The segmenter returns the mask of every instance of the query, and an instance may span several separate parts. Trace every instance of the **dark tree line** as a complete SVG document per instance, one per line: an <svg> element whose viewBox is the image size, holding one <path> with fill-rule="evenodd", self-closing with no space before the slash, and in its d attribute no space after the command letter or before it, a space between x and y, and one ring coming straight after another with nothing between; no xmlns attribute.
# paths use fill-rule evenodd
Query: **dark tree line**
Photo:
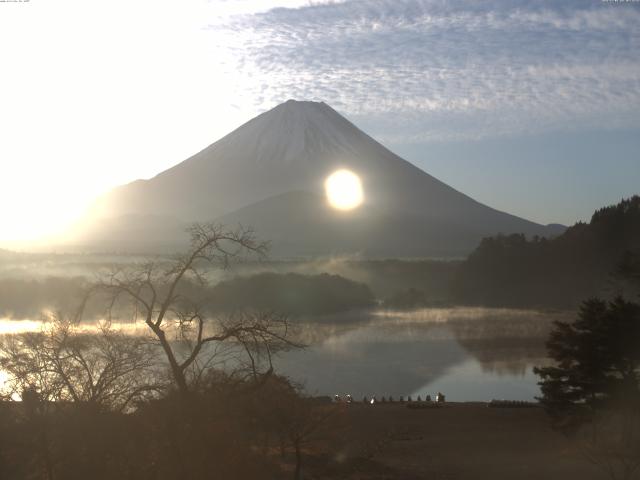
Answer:
<svg viewBox="0 0 640 480"><path fill-rule="evenodd" d="M273 310L293 315L330 314L356 308L371 307L374 303L374 297L367 285L349 280L337 275L322 274L316 275L305 275L294 273L279 274L275 273L262 273L248 277L242 277L222 282L213 287L211 293L211 305L218 311L232 311L248 307Z"/></svg>
<svg viewBox="0 0 640 480"><path fill-rule="evenodd" d="M371 306L374 302L373 294L367 285L347 279L339 275L322 274L312 275L267 272L226 280L214 285L203 285L191 278L182 279L180 287L183 294L191 296L208 296L207 308L216 313L228 312L248 308L277 311L293 315L322 315ZM43 310L55 310L74 301L86 288L90 281L85 277L49 277L41 279L0 278L0 317L19 319L39 319ZM85 309L84 315L86 319L99 318L104 312L100 301L92 301ZM160 260L153 268L167 268L168 262Z"/></svg>
<svg viewBox="0 0 640 480"><path fill-rule="evenodd" d="M536 237L529 239L520 234L486 238L461 266L452 284L452 296L457 302L494 305L575 307L585 298L606 293L611 298L624 289L626 280L619 277L620 266L636 262L640 251L640 196L634 196L615 205L600 209L594 213L589 223L579 223L569 228L560 236L550 239Z"/></svg>

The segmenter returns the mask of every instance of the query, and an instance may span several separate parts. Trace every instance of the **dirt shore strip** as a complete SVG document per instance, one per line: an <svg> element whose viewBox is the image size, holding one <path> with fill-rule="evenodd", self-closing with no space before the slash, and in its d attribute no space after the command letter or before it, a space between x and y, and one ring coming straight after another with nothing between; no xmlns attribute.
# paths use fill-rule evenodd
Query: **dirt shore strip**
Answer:
<svg viewBox="0 0 640 480"><path fill-rule="evenodd" d="M372 406L355 403L344 407L341 417L345 427L336 431L333 439L329 438L331 457L328 463L335 466L322 472L312 467L324 462L309 461L316 478L346 478L363 480L396 479L473 479L510 480L517 479L545 480L577 478L585 480L606 478L601 472L582 457L579 448L567 438L551 429L548 417L542 408L488 408L487 403L448 403L432 408L406 408L406 404L379 404Z"/></svg>

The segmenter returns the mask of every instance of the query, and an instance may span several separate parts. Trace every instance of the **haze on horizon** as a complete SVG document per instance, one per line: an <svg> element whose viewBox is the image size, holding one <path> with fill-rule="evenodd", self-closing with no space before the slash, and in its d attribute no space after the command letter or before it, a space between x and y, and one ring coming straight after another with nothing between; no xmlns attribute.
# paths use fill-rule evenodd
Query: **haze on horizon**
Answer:
<svg viewBox="0 0 640 480"><path fill-rule="evenodd" d="M66 0L51 2L33 0L27 3L0 3L0 58L5 72L0 78L0 149L2 187L0 191L3 218L0 245L56 233L79 217L98 194L138 178L149 178L197 152L251 118L288 99L325 101L390 149L446 183L487 205L544 224L587 220L594 209L637 192L640 181L640 57L640 4L632 2L504 2L360 1L252 1L246 0L105 2Z"/></svg>

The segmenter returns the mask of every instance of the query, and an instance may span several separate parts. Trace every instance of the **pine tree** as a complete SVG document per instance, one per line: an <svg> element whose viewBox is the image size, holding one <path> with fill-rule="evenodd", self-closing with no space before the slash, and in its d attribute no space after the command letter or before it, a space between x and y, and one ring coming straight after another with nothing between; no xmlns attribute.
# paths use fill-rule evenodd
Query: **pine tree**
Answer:
<svg viewBox="0 0 640 480"><path fill-rule="evenodd" d="M551 414L567 427L583 423L594 412L613 405L640 405L640 305L618 297L609 302L594 298L583 302L576 320L572 323L556 322L547 344L549 355L556 362L554 366L534 368L535 373L541 377L542 402Z"/></svg>

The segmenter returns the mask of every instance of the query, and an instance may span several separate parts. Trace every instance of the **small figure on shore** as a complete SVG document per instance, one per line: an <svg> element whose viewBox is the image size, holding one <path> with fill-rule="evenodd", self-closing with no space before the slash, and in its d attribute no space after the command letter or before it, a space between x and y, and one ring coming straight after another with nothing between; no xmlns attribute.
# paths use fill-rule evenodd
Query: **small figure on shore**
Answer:
<svg viewBox="0 0 640 480"><path fill-rule="evenodd" d="M346 402L348 403L352 403L353 401L352 396L349 394L347 394L346 397Z"/></svg>
<svg viewBox="0 0 640 480"><path fill-rule="evenodd" d="M394 400L393 396L389 396L389 402L392 403L394 402Z"/></svg>
<svg viewBox="0 0 640 480"><path fill-rule="evenodd" d="M422 402L422 399L420 395L419 394L416 401L418 402Z"/></svg>
<svg viewBox="0 0 640 480"><path fill-rule="evenodd" d="M431 402L432 400L430 395L427 395L425 401L427 402Z"/></svg>
<svg viewBox="0 0 640 480"><path fill-rule="evenodd" d="M363 403L367 404L369 401L366 395L363 398Z"/></svg>
<svg viewBox="0 0 640 480"><path fill-rule="evenodd" d="M408 402L412 402L412 398L410 394L407 399Z"/></svg>
<svg viewBox="0 0 640 480"><path fill-rule="evenodd" d="M436 396L436 402L439 403L444 403L445 401L445 395L440 392L438 392Z"/></svg>
<svg viewBox="0 0 640 480"><path fill-rule="evenodd" d="M376 403L376 399L375 395L373 396L372 397L370 401L370 404L373 405Z"/></svg>
<svg viewBox="0 0 640 480"><path fill-rule="evenodd" d="M404 397L402 396L400 396L399 401L400 403L404 403Z"/></svg>
<svg viewBox="0 0 640 480"><path fill-rule="evenodd" d="M340 395L336 394L333 398L334 402L339 403L341 402L341 398Z"/></svg>

